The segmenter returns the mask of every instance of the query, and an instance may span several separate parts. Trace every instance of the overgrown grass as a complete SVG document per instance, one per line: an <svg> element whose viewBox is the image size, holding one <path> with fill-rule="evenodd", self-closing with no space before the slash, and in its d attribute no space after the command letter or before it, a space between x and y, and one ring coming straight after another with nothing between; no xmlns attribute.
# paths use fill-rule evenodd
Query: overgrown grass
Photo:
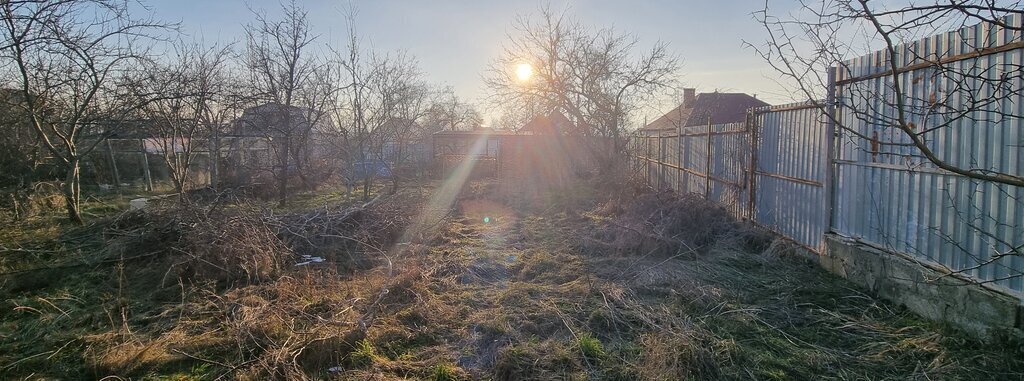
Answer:
<svg viewBox="0 0 1024 381"><path fill-rule="evenodd" d="M701 200L666 194L646 194L631 198L582 182L571 191L543 197L527 207L510 207L485 184L469 184L452 218L405 243L383 245L401 233L408 218L368 225L374 234L354 233L349 223L320 230L321 211L363 203L332 191L295 197L288 207L273 210L274 216L290 215L288 229L273 228L288 250L313 250L329 259L324 264L296 267L292 262L258 279L240 278L228 281L180 270L192 255L166 253L144 261L106 262L0 280L0 373L7 377L174 379L331 379L532 380L537 379L656 380L697 379L1010 379L1023 377L1024 358L1013 344L982 344L875 298L790 252L794 249L746 227ZM102 255L104 245L130 237L135 251L172 247L194 254L203 250L168 239L160 221L142 218L81 228L40 223L0 235L27 248L82 247L82 257ZM233 253L212 237L231 231L226 222L210 221L200 241L213 253ZM374 220L416 212L417 206L383 204L363 217ZM308 231L352 237L328 241L299 239ZM261 235L246 240L263 246L272 237ZM361 256L364 266L346 266L351 256Z"/></svg>
<svg viewBox="0 0 1024 381"><path fill-rule="evenodd" d="M378 356L372 343L366 339L358 341L353 351L349 355L349 361L352 367L361 368L370 366L376 361L378 361Z"/></svg>

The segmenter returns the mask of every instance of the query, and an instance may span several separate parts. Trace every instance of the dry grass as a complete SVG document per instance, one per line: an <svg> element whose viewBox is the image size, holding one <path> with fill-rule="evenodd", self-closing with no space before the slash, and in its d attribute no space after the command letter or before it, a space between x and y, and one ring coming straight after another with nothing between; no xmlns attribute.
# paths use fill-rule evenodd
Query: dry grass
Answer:
<svg viewBox="0 0 1024 381"><path fill-rule="evenodd" d="M615 193L584 183L579 193L561 193L513 207L493 195L493 186L472 183L445 222L408 231L425 196L415 191L372 203L275 212L243 205L188 214L171 210L145 216L127 214L106 227L107 256L118 260L21 295L4 290L8 308L0 311L0 367L6 375L97 379L109 375L137 379L325 379L430 380L637 379L1020 379L1024 363L1017 347L982 345L877 300L792 254L792 247L737 222L701 199L658 192L615 202ZM300 254L322 256L326 262L296 268L294 264ZM67 289L69 284L84 286L82 292ZM32 335L46 338L33 344Z"/></svg>

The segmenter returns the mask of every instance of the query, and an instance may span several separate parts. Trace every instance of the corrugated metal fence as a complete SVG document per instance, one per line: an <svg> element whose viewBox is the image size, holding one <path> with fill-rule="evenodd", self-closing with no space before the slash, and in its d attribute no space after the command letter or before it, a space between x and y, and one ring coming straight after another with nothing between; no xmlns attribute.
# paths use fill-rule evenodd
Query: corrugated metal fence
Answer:
<svg viewBox="0 0 1024 381"><path fill-rule="evenodd" d="M833 230L891 251L909 254L979 279L1019 291L1024 290L1024 259L1019 255L998 256L1024 244L1024 188L976 180L940 169L921 154L906 133L892 126L901 125L897 111L902 108L906 125L917 132L938 158L958 167L996 171L1018 176L1024 175L1024 111L1021 18L1020 14L1004 19L1011 28L981 24L898 46L894 60L899 69L895 80L889 70L890 56L882 51L847 61L836 77L837 117L844 128L840 131L836 165L836 200ZM900 83L902 105L898 104L894 80Z"/></svg>
<svg viewBox="0 0 1024 381"><path fill-rule="evenodd" d="M895 60L901 98L897 95L887 53L880 52L850 60L832 74L828 100L750 110L747 123L687 127L673 130L643 131L633 140L636 163L652 186L702 194L722 204L740 218L748 219L821 253L824 233L831 231L889 251L911 255L921 261L1019 292L1024 290L1024 205L1024 188L978 180L944 170L931 163L903 130L893 126L904 125L919 136L939 159L959 167L1024 176L1024 40L1021 35L1022 16L1016 15L1004 19L1009 29L985 23L898 46ZM899 108L906 114L901 124Z"/></svg>
<svg viewBox="0 0 1024 381"><path fill-rule="evenodd" d="M636 163L652 187L702 195L721 205L738 218L752 220L815 251L821 251L822 236L829 228L824 186L827 164L824 119L816 106L802 103L751 110L747 122L683 127L676 130L645 131L633 139Z"/></svg>
<svg viewBox="0 0 1024 381"><path fill-rule="evenodd" d="M748 218L748 212L750 149L749 132L745 123L696 126L682 128L677 131L663 130L633 139L634 144L633 151L650 184L657 188L666 189L670 188L679 192L698 193L722 205L739 218Z"/></svg>
<svg viewBox="0 0 1024 381"><path fill-rule="evenodd" d="M819 107L812 104L793 104L753 110L752 129L755 133L757 143L754 148L756 152L754 185L755 189L752 220L817 252L823 249L823 234L828 231L828 208L826 193L828 163L826 127L826 119Z"/></svg>

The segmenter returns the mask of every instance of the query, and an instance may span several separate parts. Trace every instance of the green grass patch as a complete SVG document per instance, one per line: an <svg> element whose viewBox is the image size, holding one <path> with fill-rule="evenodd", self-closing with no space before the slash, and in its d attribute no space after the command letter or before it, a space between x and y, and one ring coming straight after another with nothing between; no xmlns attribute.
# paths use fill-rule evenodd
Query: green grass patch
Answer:
<svg viewBox="0 0 1024 381"><path fill-rule="evenodd" d="M577 345L584 356L592 360L598 360L604 357L606 354L600 340L587 333L582 333L576 338Z"/></svg>
<svg viewBox="0 0 1024 381"><path fill-rule="evenodd" d="M455 367L449 364L442 363L433 366L431 370L430 375L428 379L432 381L459 381L458 373Z"/></svg>
<svg viewBox="0 0 1024 381"><path fill-rule="evenodd" d="M363 339L357 342L353 350L348 357L350 365L358 368L367 367L378 361L378 356L372 343L367 339Z"/></svg>

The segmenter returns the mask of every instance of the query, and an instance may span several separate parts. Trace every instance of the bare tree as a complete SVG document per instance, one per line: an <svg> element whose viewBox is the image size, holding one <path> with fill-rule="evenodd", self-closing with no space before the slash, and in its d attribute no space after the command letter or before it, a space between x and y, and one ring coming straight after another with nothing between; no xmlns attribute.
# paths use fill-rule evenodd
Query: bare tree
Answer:
<svg viewBox="0 0 1024 381"><path fill-rule="evenodd" d="M361 180L363 197L368 198L380 165L387 165L384 155L384 144L409 135L407 131L415 125L415 120L401 120L410 117L420 118L422 105L420 72L416 60L405 53L381 54L363 49L355 25L355 10L350 10L347 15L349 26L349 39L345 50L336 52L336 88L333 109L339 124L345 131L346 143L352 168L346 176L349 183Z"/></svg>
<svg viewBox="0 0 1024 381"><path fill-rule="evenodd" d="M395 101L396 105L389 121L382 128L385 139L391 146L390 151L390 157L383 157L384 151L380 152L383 160L390 160L392 180L391 194L398 191L402 178L406 174L402 171L409 164L417 163L422 158L414 156L420 152L413 152L413 141L419 141L422 145L426 133L421 124L429 109L429 87L419 79L416 72L410 70L408 77L395 81L399 85L390 90L395 93Z"/></svg>
<svg viewBox="0 0 1024 381"><path fill-rule="evenodd" d="M181 43L176 46L176 57L170 63L155 63L150 66L151 79L144 85L146 93L162 93L162 97L151 102L141 110L150 131L149 141L158 148L165 163L169 168L170 177L182 200L186 199L183 192L187 189L193 169L193 162L200 149L209 147L209 133L218 129L223 122L226 109L230 107L226 66L230 51L229 47L217 47L205 48L196 43ZM211 154L211 161L216 150L209 150Z"/></svg>
<svg viewBox="0 0 1024 381"><path fill-rule="evenodd" d="M452 131L461 130L469 130L477 127L483 124L483 119L478 110L471 104L459 98L451 87L446 86L439 89L434 92L425 116L427 124L438 127L441 130L448 130Z"/></svg>
<svg viewBox="0 0 1024 381"><path fill-rule="evenodd" d="M20 91L6 89L0 91L0 193L5 198L0 201L0 205L8 206L13 213L16 220L21 218L29 209L31 197L34 192L37 168L41 161L41 154L44 153L37 133L28 122L29 118L24 112L24 104L23 95Z"/></svg>
<svg viewBox="0 0 1024 381"><path fill-rule="evenodd" d="M671 88L678 66L678 60L669 51L666 43L658 42L646 51L641 51L637 36L607 28L593 28L585 26L563 13L559 14L545 7L537 18L519 17L513 25L514 32L504 47L503 52L492 64L484 79L491 94L490 101L498 106L529 107L534 115L557 110L564 112L588 135L608 137L614 139L616 152L621 150L625 124L636 110L645 102L658 97L662 92ZM519 78L515 70L520 63L533 66L533 76L526 80Z"/></svg>
<svg viewBox="0 0 1024 381"><path fill-rule="evenodd" d="M127 3L115 0L2 1L3 40L0 45L4 60L14 72L8 84L20 90L25 101L22 105L43 145L65 171L62 189L69 220L81 224L80 203L81 198L80 161L98 146L106 137L120 129L128 118L154 96L146 93L143 97L127 96L136 93L130 89L138 83L139 77L135 69L147 59L147 50L141 43L151 41L158 30L169 26L149 20L131 18Z"/></svg>
<svg viewBox="0 0 1024 381"><path fill-rule="evenodd" d="M328 142L323 140L335 129L329 113L335 90L330 65L324 62L314 66L306 83L297 94L297 98L301 107L299 111L302 128L293 128L296 138L291 151L296 171L306 189L311 189L317 184L330 177L331 165L328 161L336 154L330 148Z"/></svg>
<svg viewBox="0 0 1024 381"><path fill-rule="evenodd" d="M277 114L271 127L275 133L277 141L270 145L275 149L278 162L276 172L278 183L279 203L286 204L288 180L291 169L290 159L296 156L293 145L305 143L296 141L296 135L304 135L306 131L300 131L311 127L310 123L296 120L300 115L299 93L309 82L318 63L312 47L316 39L311 33L306 11L293 1L281 4L281 18L277 20L271 19L264 13L254 12L257 20L245 28L247 47L245 64L249 71L252 89L257 102L272 102L277 110L267 110Z"/></svg>

